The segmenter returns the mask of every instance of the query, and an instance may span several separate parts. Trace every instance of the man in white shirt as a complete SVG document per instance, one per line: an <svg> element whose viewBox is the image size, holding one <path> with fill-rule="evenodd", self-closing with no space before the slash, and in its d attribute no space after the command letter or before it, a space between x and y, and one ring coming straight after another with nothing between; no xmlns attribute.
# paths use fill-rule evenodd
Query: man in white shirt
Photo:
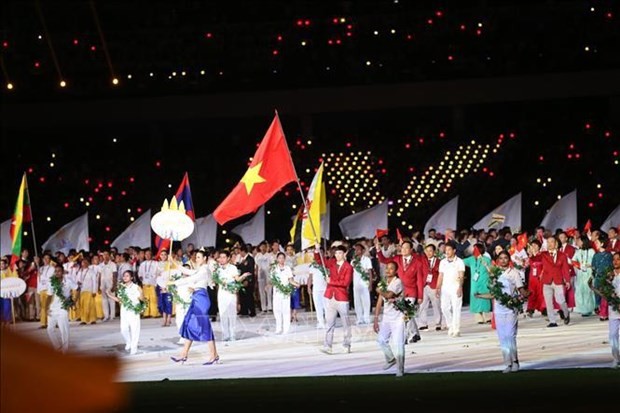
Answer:
<svg viewBox="0 0 620 413"><path fill-rule="evenodd" d="M386 362L384 366L384 371L390 368L397 363L397 377L401 377L404 373L405 351L405 323L404 314L396 308L392 301L396 299L402 295L404 290L400 279L396 276L398 265L393 261L386 264L386 280L387 286L386 291L382 291L381 287L377 287L378 301L375 309L374 330L378 335L377 342L384 354ZM392 338L396 352L395 355L389 344L390 338ZM383 306L383 318L379 326L379 318Z"/></svg>
<svg viewBox="0 0 620 413"><path fill-rule="evenodd" d="M620 311L616 311L611 304L608 306L609 340L613 359L612 368L616 369L620 369ZM613 277L611 280L611 284L617 297L620 297L620 252L615 252L612 257ZM604 298L605 298L598 288L592 286L592 277L589 281L590 288L597 294Z"/></svg>
<svg viewBox="0 0 620 413"><path fill-rule="evenodd" d="M108 250L102 252L103 260L99 265L99 269L101 274L100 281L101 282L100 287L102 298L102 305L104 317L103 322L115 319L116 306L116 302L110 298L108 294L113 290L117 279L117 266L110 258L110 254Z"/></svg>
<svg viewBox="0 0 620 413"><path fill-rule="evenodd" d="M365 247L361 242L354 245L355 251L351 264L353 268L353 286L354 304L357 321L356 325L370 324L370 312L371 308L370 291L373 282L372 265L369 257L364 255Z"/></svg>
<svg viewBox="0 0 620 413"><path fill-rule="evenodd" d="M517 348L518 313L516 309L506 307L496 298L494 308L494 314L499 342L505 365L504 373L516 372L519 371L519 364ZM502 293L512 296L519 294L523 297L527 297L528 292L525 288L519 272L516 269L508 267L511 260L510 254L504 250L499 253L497 260L497 266L502 270L502 274L498 277L497 281L501 286ZM495 298L490 294L477 294L477 298Z"/></svg>
<svg viewBox="0 0 620 413"><path fill-rule="evenodd" d="M143 314L144 318L153 317L159 317L160 315L157 307L158 301L156 291L156 280L159 266L157 261L152 260L152 254L150 249L144 249L145 259L140 265L138 271L138 275L143 284L143 294L147 302L147 307Z"/></svg>
<svg viewBox="0 0 620 413"><path fill-rule="evenodd" d="M436 294L441 300L441 308L448 327L448 334L451 338L460 336L460 325L465 267L464 262L456 256L456 243L452 240L445 243L445 251L446 257L440 262L439 271L439 276L437 284Z"/></svg>
<svg viewBox="0 0 620 413"><path fill-rule="evenodd" d="M270 281L269 273L271 265L275 262L275 256L271 253L267 251L268 247L267 243L264 241L259 244L259 251L254 258L258 271L258 287L262 313L272 310L272 298L273 290Z"/></svg>
<svg viewBox="0 0 620 413"><path fill-rule="evenodd" d="M48 286L49 308L47 331L49 337L55 350L58 350L64 353L68 352L69 342L69 314L66 308L63 308L63 302L67 299L71 297L72 284L63 278L64 272L63 266L59 264L54 269L54 274L52 277L56 278L60 284L60 296L56 295L52 285L53 278L50 278ZM57 336L55 330L57 326L60 334L60 340Z"/></svg>
<svg viewBox="0 0 620 413"><path fill-rule="evenodd" d="M54 268L52 264L50 254L44 254L43 259L43 266L39 267L38 276L37 292L40 298L41 305L40 320L41 324L39 328L47 328L47 320L49 309L48 295L49 283L50 278L54 275Z"/></svg>
<svg viewBox="0 0 620 413"><path fill-rule="evenodd" d="M218 264L213 273L214 281L218 283L218 290L217 297L223 341L236 341L235 329L237 316L237 291L229 287L247 278L248 275L240 276L239 271L236 266L230 263L230 253L225 250L218 251L217 260ZM215 278L219 278L219 281Z"/></svg>

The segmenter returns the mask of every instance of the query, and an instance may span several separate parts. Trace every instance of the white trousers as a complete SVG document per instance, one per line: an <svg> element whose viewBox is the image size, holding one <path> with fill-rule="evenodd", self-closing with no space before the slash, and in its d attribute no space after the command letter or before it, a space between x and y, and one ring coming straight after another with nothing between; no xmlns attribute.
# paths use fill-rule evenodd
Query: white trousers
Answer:
<svg viewBox="0 0 620 413"><path fill-rule="evenodd" d="M235 330L237 315L237 295L229 292L220 287L218 290L218 308L220 315L220 319L222 331L222 337L224 341L235 340Z"/></svg>
<svg viewBox="0 0 620 413"><path fill-rule="evenodd" d="M357 324L370 324L370 316L371 304L369 287L365 283L361 282L357 284L355 282L353 288L354 302Z"/></svg>
<svg viewBox="0 0 620 413"><path fill-rule="evenodd" d="M261 310L263 311L272 310L273 292L272 286L267 282L267 275L262 275L264 276L259 275L258 282L259 295L261 304Z"/></svg>
<svg viewBox="0 0 620 413"><path fill-rule="evenodd" d="M50 312L48 316L47 328L47 332L53 347L56 350L65 353L68 351L69 343L69 318L68 311L64 310L60 310L56 312ZM60 338L55 330L56 326L58 326Z"/></svg>
<svg viewBox="0 0 620 413"><path fill-rule="evenodd" d="M102 301L102 307L104 316L104 320L115 319L116 307L116 302L109 297L105 292L110 292L113 286L112 279L102 283L102 295L101 293Z"/></svg>
<svg viewBox="0 0 620 413"><path fill-rule="evenodd" d="M418 314L418 318L421 325L428 326L428 319L429 321L428 312L429 306L433 305L432 306L433 313L432 320L433 323L436 327L441 325L442 318L441 313L440 299L436 295L436 289L432 289L429 284L424 287L424 292L423 301L420 306Z"/></svg>
<svg viewBox="0 0 620 413"><path fill-rule="evenodd" d="M291 299L290 295L285 295L276 290L274 286L273 291L273 313L275 318L276 324L276 334L282 333L284 334L288 333L290 329L291 319Z"/></svg>
<svg viewBox="0 0 620 413"><path fill-rule="evenodd" d="M460 326L462 302L462 297L457 297L457 290L442 290L441 297L441 309L449 330L449 334L456 334L460 333Z"/></svg>
<svg viewBox="0 0 620 413"><path fill-rule="evenodd" d="M496 328L499 340L500 347L505 365L510 367L514 363L518 363L517 344L516 340L518 327L518 315L514 313L498 314L496 312L495 317Z"/></svg>
<svg viewBox="0 0 620 413"><path fill-rule="evenodd" d="M406 338L409 339L413 336L416 335L420 335L419 330L415 317L409 319L406 323ZM414 304L418 303L417 302L417 299L412 297L406 297L406 300Z"/></svg>
<svg viewBox="0 0 620 413"><path fill-rule="evenodd" d="M120 330L125 342L125 349L130 351L130 354L136 354L137 352L141 326L140 321L140 315L128 310L121 308L120 321Z"/></svg>
<svg viewBox="0 0 620 413"><path fill-rule="evenodd" d="M405 322L402 317L398 320L389 320L383 319L381 322L377 340L378 345L384 354L386 362L390 362L396 358L398 371L404 374L405 348L405 343L406 339L405 334ZM393 352L389 342L391 337L395 351Z"/></svg>
<svg viewBox="0 0 620 413"><path fill-rule="evenodd" d="M325 300L324 296L325 290L317 290L316 288L312 288L312 294L316 313L317 319L317 327L321 328L325 328L326 323L325 318Z"/></svg>
<svg viewBox="0 0 620 413"><path fill-rule="evenodd" d="M350 348L351 344L351 328L348 315L349 305L348 301L337 301L333 298L326 300L325 313L326 311L326 325L327 329L324 342L324 348L331 348L333 343L333 337L336 323L337 315L340 315L344 331L343 347Z"/></svg>
<svg viewBox="0 0 620 413"><path fill-rule="evenodd" d="M564 292L564 285L553 284L543 284L543 292L544 300L546 305L548 318L550 323L557 323L557 318L556 314L554 310L553 300L555 297L555 300L561 308L566 318L570 315L566 302Z"/></svg>
<svg viewBox="0 0 620 413"><path fill-rule="evenodd" d="M620 348L619 344L620 338L620 319L615 319L609 318L609 337L611 348L612 355L616 363L620 364Z"/></svg>

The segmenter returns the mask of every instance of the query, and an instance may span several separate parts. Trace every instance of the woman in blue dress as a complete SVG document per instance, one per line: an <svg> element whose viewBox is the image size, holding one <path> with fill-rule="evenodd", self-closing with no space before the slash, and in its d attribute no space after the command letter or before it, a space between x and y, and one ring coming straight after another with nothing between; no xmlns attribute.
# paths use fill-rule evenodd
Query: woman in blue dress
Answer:
<svg viewBox="0 0 620 413"><path fill-rule="evenodd" d="M185 340L184 346L179 357L170 357L175 362L179 362L184 363L188 358L188 354L193 341L206 342L211 357L203 365L210 365L219 362L219 356L216 349L213 331L211 325L209 314L210 302L209 296L206 289L213 286L211 274L207 264L208 254L201 248L196 255L197 270L192 270L182 267L178 268L181 272L190 276L171 282L170 285L185 286L193 290L192 299L180 329L180 334Z"/></svg>

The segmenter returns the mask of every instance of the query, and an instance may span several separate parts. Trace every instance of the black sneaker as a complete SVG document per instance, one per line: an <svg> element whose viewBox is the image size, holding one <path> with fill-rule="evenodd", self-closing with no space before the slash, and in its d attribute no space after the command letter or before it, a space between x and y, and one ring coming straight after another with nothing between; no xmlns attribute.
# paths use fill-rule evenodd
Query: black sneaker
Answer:
<svg viewBox="0 0 620 413"><path fill-rule="evenodd" d="M565 316L563 310L558 310L558 314L561 319L564 320L565 320Z"/></svg>
<svg viewBox="0 0 620 413"><path fill-rule="evenodd" d="M420 335L417 334L413 336L409 342L411 343L415 343L421 340L421 339Z"/></svg>
<svg viewBox="0 0 620 413"><path fill-rule="evenodd" d="M442 327L440 326L436 326L435 330L437 331L441 331L442 329Z"/></svg>
<svg viewBox="0 0 620 413"><path fill-rule="evenodd" d="M549 327L558 327L557 323L550 323L546 326Z"/></svg>
<svg viewBox="0 0 620 413"><path fill-rule="evenodd" d="M570 323L570 315L568 315L564 320L564 324L567 325Z"/></svg>
<svg viewBox="0 0 620 413"><path fill-rule="evenodd" d="M428 330L428 326L422 326L418 328L420 329L418 330Z"/></svg>

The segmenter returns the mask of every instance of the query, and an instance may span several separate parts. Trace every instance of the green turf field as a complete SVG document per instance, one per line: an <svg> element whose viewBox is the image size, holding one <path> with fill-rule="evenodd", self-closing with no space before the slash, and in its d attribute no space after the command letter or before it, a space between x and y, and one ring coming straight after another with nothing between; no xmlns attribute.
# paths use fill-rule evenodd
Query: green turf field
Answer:
<svg viewBox="0 0 620 413"><path fill-rule="evenodd" d="M567 369L557 370L522 371L512 374L491 372L419 374L411 373L401 378L390 375L221 380L144 382L129 384L130 404L128 411L137 412L165 411L170 412L230 412L242 409L296 412L301 411L349 411L392 410L396 408L402 412L468 411L499 412L505 411L562 413L567 412L620 413L620 370L604 369Z"/></svg>

